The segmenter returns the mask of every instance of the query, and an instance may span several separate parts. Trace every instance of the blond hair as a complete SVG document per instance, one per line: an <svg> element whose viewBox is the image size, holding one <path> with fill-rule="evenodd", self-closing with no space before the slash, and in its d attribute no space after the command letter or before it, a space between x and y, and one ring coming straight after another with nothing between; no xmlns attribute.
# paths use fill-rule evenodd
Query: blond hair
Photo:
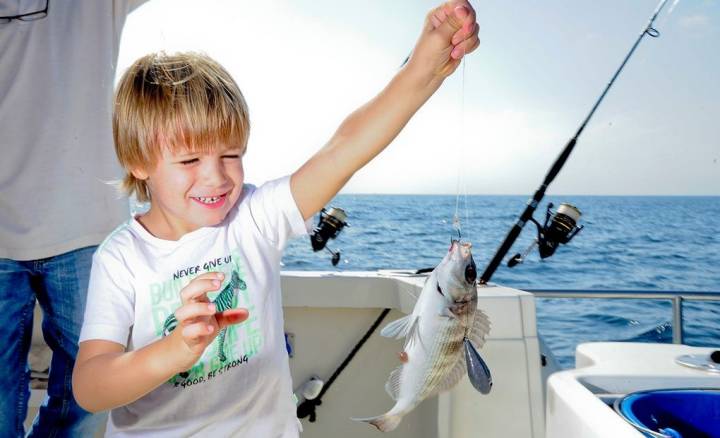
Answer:
<svg viewBox="0 0 720 438"><path fill-rule="evenodd" d="M165 147L172 152L186 150L207 153L219 147L240 147L244 154L249 134L249 118L247 106L239 87L224 68L206 55L189 52L170 55L163 53L149 54L137 60L123 75L115 92L113 118L113 134L116 154L126 173L120 185L121 190L129 195L134 194L140 202L150 201L150 195L146 182L131 174L134 169L147 170L155 166Z"/></svg>

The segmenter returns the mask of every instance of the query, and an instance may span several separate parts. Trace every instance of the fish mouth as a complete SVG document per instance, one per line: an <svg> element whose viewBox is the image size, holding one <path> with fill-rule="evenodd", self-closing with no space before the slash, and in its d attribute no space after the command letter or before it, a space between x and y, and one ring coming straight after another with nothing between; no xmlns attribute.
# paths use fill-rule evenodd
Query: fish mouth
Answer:
<svg viewBox="0 0 720 438"><path fill-rule="evenodd" d="M477 267L473 258L471 249L473 244L456 239L452 239L448 254L446 260L454 266L451 269L456 272L454 275L458 276L458 280L463 278L468 285L474 285L478 276Z"/></svg>
<svg viewBox="0 0 720 438"><path fill-rule="evenodd" d="M468 259L466 258L471 257L471 252L472 244L469 242L464 242L460 243L460 253L463 259Z"/></svg>
<svg viewBox="0 0 720 438"><path fill-rule="evenodd" d="M466 258L471 257L471 253L472 243L468 242L463 242L459 240L453 239L452 238L450 247L449 252L459 255L461 260L468 259Z"/></svg>

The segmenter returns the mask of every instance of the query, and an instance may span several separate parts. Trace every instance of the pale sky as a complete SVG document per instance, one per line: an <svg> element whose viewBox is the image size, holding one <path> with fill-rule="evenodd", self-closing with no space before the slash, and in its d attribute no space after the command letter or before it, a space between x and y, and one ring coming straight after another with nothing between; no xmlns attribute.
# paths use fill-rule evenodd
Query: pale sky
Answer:
<svg viewBox="0 0 720 438"><path fill-rule="evenodd" d="M353 177L342 193L458 193L481 194L531 194L539 186L547 170L588 113L658 4L658 0L537 0L473 1L480 25L481 45L416 115L387 150ZM292 172L327 142L345 116L379 92L397 70L413 46L427 11L439 3L426 0L263 0L259 1L201 0L151 0L128 17L121 46L118 76L138 57L153 51L201 50L218 60L234 76L249 103L252 127L245 167L248 181L258 183ZM574 152L547 193L552 194L626 195L720 195L720 0L680 0L668 16L674 0L670 0L655 23L661 38L645 37L577 144Z"/></svg>

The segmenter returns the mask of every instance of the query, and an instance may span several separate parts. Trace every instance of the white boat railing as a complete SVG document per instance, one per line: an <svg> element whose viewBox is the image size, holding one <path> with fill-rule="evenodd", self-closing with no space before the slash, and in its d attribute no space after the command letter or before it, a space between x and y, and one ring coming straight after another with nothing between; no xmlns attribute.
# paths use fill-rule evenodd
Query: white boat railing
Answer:
<svg viewBox="0 0 720 438"><path fill-rule="evenodd" d="M674 344L684 344L683 325L683 306L685 301L711 301L720 302L720 292L712 291L657 291L635 290L593 290L571 289L556 290L550 289L522 289L533 294L539 298L576 298L607 299L646 299L669 300L672 304L672 335Z"/></svg>

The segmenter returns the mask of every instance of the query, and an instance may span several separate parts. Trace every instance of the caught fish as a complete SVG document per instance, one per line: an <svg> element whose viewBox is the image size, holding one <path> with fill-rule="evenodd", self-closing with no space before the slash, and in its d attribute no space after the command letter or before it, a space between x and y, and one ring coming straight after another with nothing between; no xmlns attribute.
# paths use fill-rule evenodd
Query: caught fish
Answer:
<svg viewBox="0 0 720 438"><path fill-rule="evenodd" d="M394 430L405 416L425 399L455 386L467 371L472 385L481 393L488 393L492 384L489 369L472 344L481 348L490 329L489 319L481 310L477 309L476 268L471 252L471 244L453 240L448 252L442 261L432 272L426 282L411 314L387 325L381 332L384 337L406 338L403 350L400 354L402 364L392 372L385 386L386 391L397 403L386 413L377 417L353 419L370 423L383 432Z"/></svg>

